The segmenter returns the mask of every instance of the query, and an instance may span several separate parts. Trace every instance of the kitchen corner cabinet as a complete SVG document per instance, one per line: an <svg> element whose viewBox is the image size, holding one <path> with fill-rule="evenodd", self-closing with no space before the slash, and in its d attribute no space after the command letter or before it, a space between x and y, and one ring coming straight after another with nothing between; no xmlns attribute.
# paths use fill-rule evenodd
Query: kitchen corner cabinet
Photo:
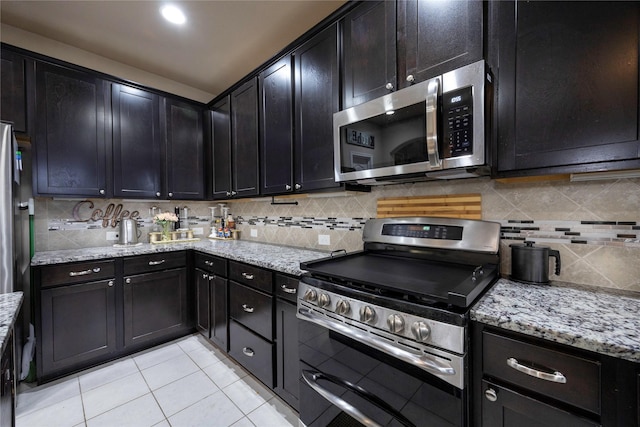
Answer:
<svg viewBox="0 0 640 427"><path fill-rule="evenodd" d="M211 112L212 116L213 170L213 176L212 195L214 199L221 199L259 195L259 177L258 114L258 79L254 77L237 88L228 96L214 104Z"/></svg>
<svg viewBox="0 0 640 427"><path fill-rule="evenodd" d="M206 337L226 352L228 351L228 293L227 264L226 259L196 252L194 257L196 290L196 328Z"/></svg>
<svg viewBox="0 0 640 427"><path fill-rule="evenodd" d="M364 2L351 11L343 20L343 65L344 69L343 108L348 108L376 98L479 60L483 59L484 4L480 1L433 2L416 0Z"/></svg>
<svg viewBox="0 0 640 427"><path fill-rule="evenodd" d="M1 99L0 106L0 120L12 122L15 132L27 133L27 104L25 64L26 59L20 55L3 48L0 57L0 83L1 81L0 92Z"/></svg>
<svg viewBox="0 0 640 427"><path fill-rule="evenodd" d="M275 390L278 395L296 410L299 410L299 373L298 326L296 300L299 279L281 274L276 274L275 289L276 300L275 315L276 332L275 336L276 344L276 370L277 376Z"/></svg>
<svg viewBox="0 0 640 427"><path fill-rule="evenodd" d="M203 113L201 108L166 97L163 101L164 112L161 116L161 121L165 122L163 126L166 130L166 153L165 182L163 186L166 190L166 195L168 199L189 200L204 200L204 176Z"/></svg>
<svg viewBox="0 0 640 427"><path fill-rule="evenodd" d="M34 196L55 196L62 195L71 196L106 197L109 193L107 172L110 164L111 154L110 139L107 135L108 101L107 83L91 74L43 62L36 62L36 111L37 117L33 142L35 163Z"/></svg>
<svg viewBox="0 0 640 427"><path fill-rule="evenodd" d="M483 325L475 322L472 326L473 357L473 425L492 427L538 427L573 426L577 427L638 425L638 364Z"/></svg>
<svg viewBox="0 0 640 427"><path fill-rule="evenodd" d="M113 158L114 190L114 197L121 198L131 198L154 199L162 196L161 187L161 178L162 174L161 159L163 135L160 125L160 100L158 95L138 89L120 84L112 84Z"/></svg>
<svg viewBox="0 0 640 427"><path fill-rule="evenodd" d="M88 366L108 359L116 353L116 282L114 260L97 261L47 266L35 269L36 287L36 357L37 375L40 382L45 381L77 369L81 366Z"/></svg>
<svg viewBox="0 0 640 427"><path fill-rule="evenodd" d="M261 193L267 195L309 191L337 187L334 174L333 115L339 108L338 25L334 24L299 47L292 54L286 56L260 73L261 103L260 115L262 183Z"/></svg>
<svg viewBox="0 0 640 427"><path fill-rule="evenodd" d="M124 258L124 315L124 344L125 348L148 342L159 342L168 338L181 336L192 328L189 304L189 291L187 283L186 252L182 251L130 257Z"/></svg>
<svg viewBox="0 0 640 427"><path fill-rule="evenodd" d="M640 167L639 56L640 2L551 2L501 1L490 4L492 25L495 29L494 46L490 51L498 84L497 109L497 172L499 176L517 176L556 173L586 172Z"/></svg>
<svg viewBox="0 0 640 427"><path fill-rule="evenodd" d="M5 338L7 342L7 346L1 356L0 361L0 425L6 427L15 427L16 388L16 380L15 376L17 371L15 370L16 364L14 358L14 333L11 327ZM20 364L16 366L22 366Z"/></svg>

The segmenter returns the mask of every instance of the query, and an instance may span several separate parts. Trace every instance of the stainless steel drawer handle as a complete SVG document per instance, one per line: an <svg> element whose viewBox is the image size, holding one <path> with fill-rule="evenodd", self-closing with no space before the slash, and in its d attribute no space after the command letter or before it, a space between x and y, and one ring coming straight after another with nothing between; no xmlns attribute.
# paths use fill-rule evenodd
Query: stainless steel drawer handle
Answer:
<svg viewBox="0 0 640 427"><path fill-rule="evenodd" d="M253 357L255 354L255 353L252 349L248 347L244 347L242 350L243 354L249 357Z"/></svg>
<svg viewBox="0 0 640 427"><path fill-rule="evenodd" d="M254 276L255 275L243 272L242 275L245 279L249 280L253 280Z"/></svg>
<svg viewBox="0 0 640 427"><path fill-rule="evenodd" d="M163 258L162 260L156 261L149 261L148 264L149 266L153 266L160 265L166 262L165 261Z"/></svg>
<svg viewBox="0 0 640 427"><path fill-rule="evenodd" d="M557 383L566 383L567 381L566 377L561 373L557 371L550 373L545 372L532 368L519 363L517 359L513 358L507 358L507 365L512 368L518 371L533 377Z"/></svg>
<svg viewBox="0 0 640 427"><path fill-rule="evenodd" d="M254 307L251 307L246 304L242 304L242 307L245 312L249 313L253 313L254 311Z"/></svg>
<svg viewBox="0 0 640 427"><path fill-rule="evenodd" d="M205 265L212 267L214 265L213 261L210 261L206 260L204 261Z"/></svg>
<svg viewBox="0 0 640 427"><path fill-rule="evenodd" d="M88 269L88 270L73 272L75 271L69 272L69 276L71 277L82 276L87 275L93 273L97 273L101 271L101 269L99 268L95 268L91 269Z"/></svg>
<svg viewBox="0 0 640 427"><path fill-rule="evenodd" d="M283 284L282 286L281 284L281 288L285 293L294 294L298 291L297 290L296 288L290 288Z"/></svg>

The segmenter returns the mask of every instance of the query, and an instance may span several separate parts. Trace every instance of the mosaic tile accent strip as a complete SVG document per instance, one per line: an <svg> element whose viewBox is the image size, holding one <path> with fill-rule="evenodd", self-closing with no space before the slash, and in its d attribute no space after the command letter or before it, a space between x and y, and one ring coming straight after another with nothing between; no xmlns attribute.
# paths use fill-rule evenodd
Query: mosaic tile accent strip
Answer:
<svg viewBox="0 0 640 427"><path fill-rule="evenodd" d="M118 231L118 226L109 225L108 227L103 227L103 223L102 220L97 220L79 221L69 218L57 218L48 220L48 231L62 231L103 229L107 231ZM188 217L189 227L209 225L211 221L209 217ZM153 226L153 222L151 218L137 218L137 224L139 228L150 228Z"/></svg>
<svg viewBox="0 0 640 427"><path fill-rule="evenodd" d="M337 230L351 231L363 229L364 225L369 218L341 218L329 217L325 218L319 217L287 217L283 216L277 217L263 217L255 216L247 217L239 216L235 218L236 224L262 226L293 227L293 228Z"/></svg>
<svg viewBox="0 0 640 427"><path fill-rule="evenodd" d="M506 240L532 241L538 243L577 244L632 247L640 248L640 227L637 222L631 221L555 221L533 220L501 220L501 239Z"/></svg>

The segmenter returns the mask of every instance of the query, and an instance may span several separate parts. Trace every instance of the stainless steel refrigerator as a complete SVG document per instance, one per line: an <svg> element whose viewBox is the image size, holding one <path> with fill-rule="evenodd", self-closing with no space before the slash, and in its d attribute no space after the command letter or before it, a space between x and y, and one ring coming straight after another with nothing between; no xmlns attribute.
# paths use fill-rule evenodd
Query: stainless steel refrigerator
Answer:
<svg viewBox="0 0 640 427"><path fill-rule="evenodd" d="M22 174L23 166L30 162L23 162L17 141L14 134L12 126L8 123L0 122L0 293L23 291L25 295L22 312L15 327L16 349L18 365L20 360L23 329L29 324L30 314L29 299L30 295L30 237L29 214L32 213L33 204L30 174L30 170L26 170ZM31 213L27 210L31 204Z"/></svg>

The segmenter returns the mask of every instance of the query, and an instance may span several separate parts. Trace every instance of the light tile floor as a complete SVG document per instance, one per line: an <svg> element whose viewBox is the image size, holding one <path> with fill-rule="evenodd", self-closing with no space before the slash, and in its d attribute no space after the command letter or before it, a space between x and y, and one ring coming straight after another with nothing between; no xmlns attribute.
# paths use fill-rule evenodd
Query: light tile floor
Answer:
<svg viewBox="0 0 640 427"><path fill-rule="evenodd" d="M20 385L17 398L16 427L77 427L122 426L143 427L147 426L270 427L298 427L297 414L266 387L198 334L189 336L40 386Z"/></svg>

